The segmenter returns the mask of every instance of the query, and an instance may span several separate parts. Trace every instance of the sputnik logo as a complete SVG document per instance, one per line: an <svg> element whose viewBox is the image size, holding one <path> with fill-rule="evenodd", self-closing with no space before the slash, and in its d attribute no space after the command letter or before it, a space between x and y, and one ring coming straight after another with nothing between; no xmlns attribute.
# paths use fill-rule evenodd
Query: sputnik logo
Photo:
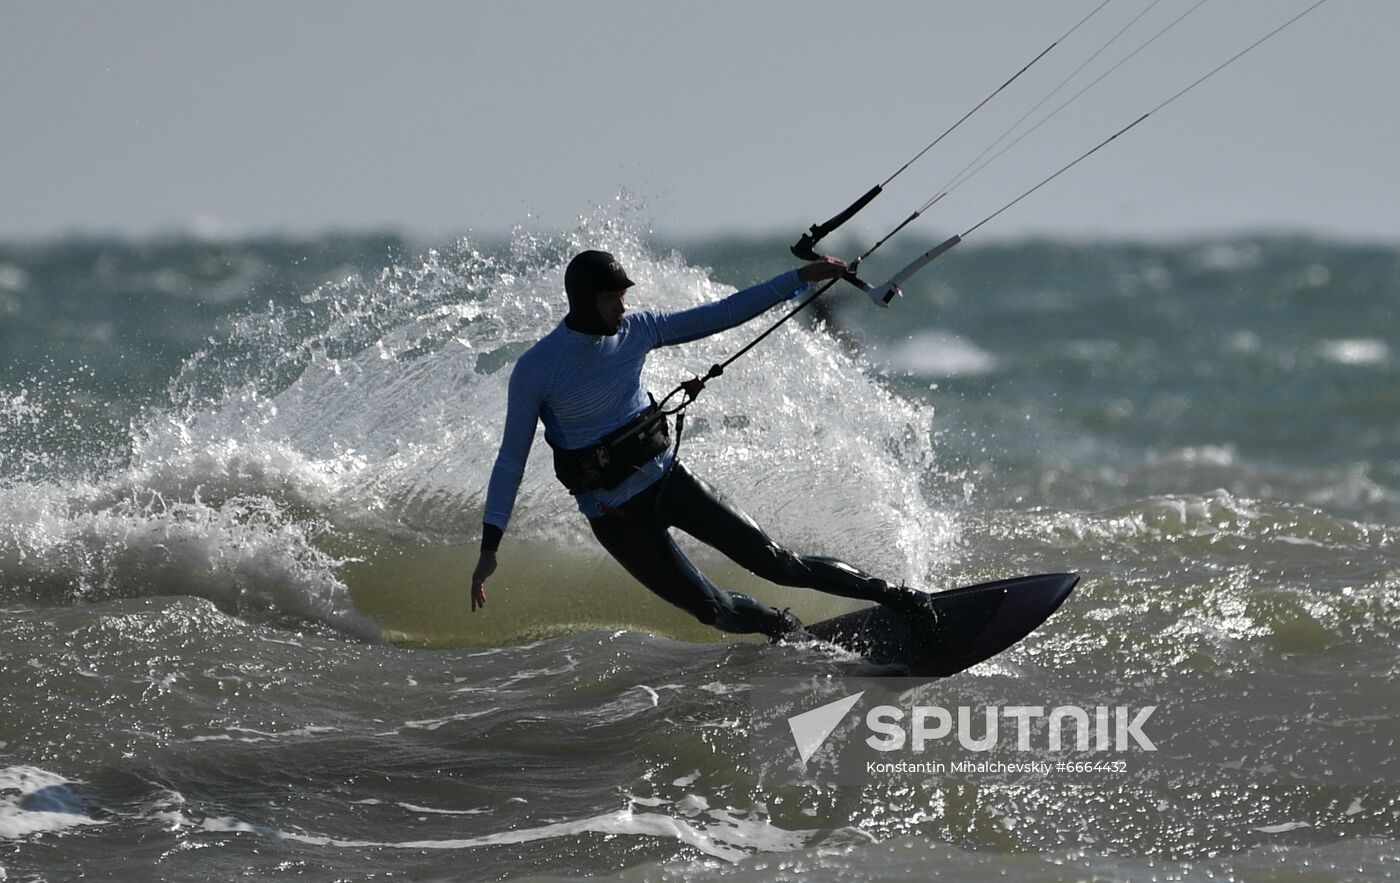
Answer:
<svg viewBox="0 0 1400 883"><path fill-rule="evenodd" d="M801 760L805 764L815 754L863 695L862 691L787 719L788 724Z"/></svg>

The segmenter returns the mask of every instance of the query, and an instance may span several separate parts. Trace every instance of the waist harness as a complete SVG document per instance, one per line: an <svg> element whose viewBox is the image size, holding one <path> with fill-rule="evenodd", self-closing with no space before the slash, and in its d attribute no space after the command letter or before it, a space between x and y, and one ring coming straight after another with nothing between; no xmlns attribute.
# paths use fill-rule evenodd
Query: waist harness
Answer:
<svg viewBox="0 0 1400 883"><path fill-rule="evenodd" d="M575 449L566 449L552 445L556 478L573 494L598 490L610 490L623 482L647 463L670 447L670 435L668 421L653 399L651 406L626 424L610 433L593 445Z"/></svg>

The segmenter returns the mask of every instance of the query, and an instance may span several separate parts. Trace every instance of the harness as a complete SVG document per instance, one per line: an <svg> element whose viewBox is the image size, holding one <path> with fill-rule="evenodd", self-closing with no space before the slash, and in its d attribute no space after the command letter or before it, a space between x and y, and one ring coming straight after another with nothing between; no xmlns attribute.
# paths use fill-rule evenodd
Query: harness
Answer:
<svg viewBox="0 0 1400 883"><path fill-rule="evenodd" d="M637 472L647 463L671 447L668 416L653 399L651 405L637 416L592 445L574 449L561 448L549 442L553 452L556 478L573 494L614 488Z"/></svg>

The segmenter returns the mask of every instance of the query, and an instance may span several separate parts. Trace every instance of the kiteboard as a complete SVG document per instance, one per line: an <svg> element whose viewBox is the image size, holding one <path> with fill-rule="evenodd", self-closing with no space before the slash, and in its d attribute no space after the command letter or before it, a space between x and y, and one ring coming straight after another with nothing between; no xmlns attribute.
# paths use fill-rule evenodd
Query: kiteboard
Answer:
<svg viewBox="0 0 1400 883"><path fill-rule="evenodd" d="M1049 618L1073 590L1079 579L1076 573L1054 573L1019 577L954 589L929 595L928 611L902 612L880 604L805 626L807 631L818 639L854 652L881 666L890 666L897 674L922 677L952 675L988 659L1020 641Z"/></svg>

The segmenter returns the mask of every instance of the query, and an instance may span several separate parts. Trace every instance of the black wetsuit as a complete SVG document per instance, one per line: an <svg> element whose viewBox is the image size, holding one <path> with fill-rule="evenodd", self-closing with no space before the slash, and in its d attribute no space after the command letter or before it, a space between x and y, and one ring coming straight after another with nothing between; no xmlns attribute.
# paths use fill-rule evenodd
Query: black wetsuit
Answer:
<svg viewBox="0 0 1400 883"><path fill-rule="evenodd" d="M781 585L814 589L846 597L874 601L886 600L892 592L887 583L833 558L798 555L776 544L750 517L733 506L708 484L692 475L681 462L674 465L670 475L615 509L590 520L590 527L600 542L633 577L667 601L690 612L701 621L729 632L779 634L786 626L777 610L742 593L718 588L696 568L678 546L669 529L676 528L709 545L759 577Z"/></svg>

